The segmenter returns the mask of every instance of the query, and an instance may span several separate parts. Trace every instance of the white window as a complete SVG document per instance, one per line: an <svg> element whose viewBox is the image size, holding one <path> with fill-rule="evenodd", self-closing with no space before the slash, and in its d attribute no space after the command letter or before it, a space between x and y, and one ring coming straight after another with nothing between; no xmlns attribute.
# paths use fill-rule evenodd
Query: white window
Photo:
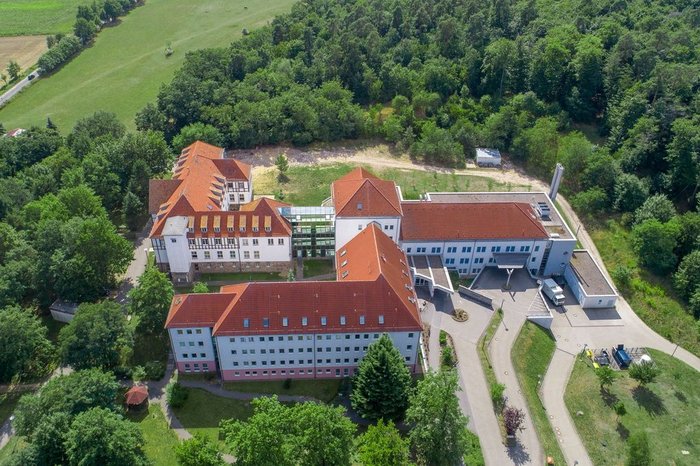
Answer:
<svg viewBox="0 0 700 466"><path fill-rule="evenodd" d="M378 319L379 324L384 324L384 315L380 315L379 314Z"/></svg>
<svg viewBox="0 0 700 466"><path fill-rule="evenodd" d="M270 246L274 245L274 239L272 238L268 238L268 245Z"/></svg>
<svg viewBox="0 0 700 466"><path fill-rule="evenodd" d="M321 319L321 325L325 326L326 324L327 326L327 318L324 316L322 316Z"/></svg>
<svg viewBox="0 0 700 466"><path fill-rule="evenodd" d="M287 317L283 317L282 321L282 325L285 327L289 326L288 325L288 319Z"/></svg>
<svg viewBox="0 0 700 466"><path fill-rule="evenodd" d="M244 251L244 259L250 259L250 252L248 251Z"/></svg>
<svg viewBox="0 0 700 466"><path fill-rule="evenodd" d="M365 317L364 315L360 315L359 320L360 324L363 325L365 324Z"/></svg>
<svg viewBox="0 0 700 466"><path fill-rule="evenodd" d="M303 326L307 326L308 322L308 321L307 317L302 317L302 324Z"/></svg>
<svg viewBox="0 0 700 466"><path fill-rule="evenodd" d="M236 254L235 250L230 250L229 252L229 256L231 259L235 259L236 258Z"/></svg>
<svg viewBox="0 0 700 466"><path fill-rule="evenodd" d="M284 238L279 238L278 241L278 245L284 245Z"/></svg>
<svg viewBox="0 0 700 466"><path fill-rule="evenodd" d="M250 320L246 318L246 319L243 320L244 328L249 328Z"/></svg>
<svg viewBox="0 0 700 466"><path fill-rule="evenodd" d="M258 251L254 251L254 259L260 259L260 252Z"/></svg>
<svg viewBox="0 0 700 466"><path fill-rule="evenodd" d="M197 259L198 258L198 254L197 251L191 251L191 256L193 259Z"/></svg>
<svg viewBox="0 0 700 466"><path fill-rule="evenodd" d="M254 239L256 238L252 239L252 244L253 246L257 246L259 243L258 244L258 239Z"/></svg>
<svg viewBox="0 0 700 466"><path fill-rule="evenodd" d="M340 324L342 325L346 325L346 317L344 316L340 316Z"/></svg>
<svg viewBox="0 0 700 466"><path fill-rule="evenodd" d="M204 251L204 259L209 259L211 258L210 251Z"/></svg>

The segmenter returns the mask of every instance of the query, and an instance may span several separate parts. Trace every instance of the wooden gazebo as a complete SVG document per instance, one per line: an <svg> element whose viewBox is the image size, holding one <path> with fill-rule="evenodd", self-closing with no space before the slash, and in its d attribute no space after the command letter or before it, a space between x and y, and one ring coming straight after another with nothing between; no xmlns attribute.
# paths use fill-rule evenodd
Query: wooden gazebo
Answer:
<svg viewBox="0 0 700 466"><path fill-rule="evenodd" d="M136 411L140 411L146 409L148 405L148 388L144 385L134 385L126 392L125 397L125 403L128 411L132 409Z"/></svg>

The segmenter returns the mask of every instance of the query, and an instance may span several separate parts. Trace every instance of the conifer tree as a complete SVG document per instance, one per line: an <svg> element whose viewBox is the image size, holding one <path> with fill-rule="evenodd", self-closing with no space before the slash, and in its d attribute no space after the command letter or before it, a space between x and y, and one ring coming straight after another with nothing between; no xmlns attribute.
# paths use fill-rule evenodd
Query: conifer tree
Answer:
<svg viewBox="0 0 700 466"><path fill-rule="evenodd" d="M373 343L360 363L355 377L351 399L352 407L363 417L370 420L384 419L389 420L401 420L407 408L411 385L411 376L402 356L386 333L380 339Z"/></svg>

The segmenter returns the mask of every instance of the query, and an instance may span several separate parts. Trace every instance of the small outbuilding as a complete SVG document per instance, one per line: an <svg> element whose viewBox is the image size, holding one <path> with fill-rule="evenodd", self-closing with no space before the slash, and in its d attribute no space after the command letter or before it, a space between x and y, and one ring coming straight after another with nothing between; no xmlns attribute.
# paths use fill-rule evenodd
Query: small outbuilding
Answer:
<svg viewBox="0 0 700 466"><path fill-rule="evenodd" d="M73 302L64 301L60 299L58 299L52 303L49 309L54 320L61 322L66 323L70 322L74 317L78 307L78 304Z"/></svg>
<svg viewBox="0 0 700 466"><path fill-rule="evenodd" d="M148 403L148 390L147 386L143 385L134 385L126 392L125 397L125 403L128 410L141 411L147 409Z"/></svg>
<svg viewBox="0 0 700 466"><path fill-rule="evenodd" d="M582 308L586 309L597 308L611 308L615 306L618 296L609 280L587 250L574 250L569 263L565 270L564 276L566 281Z"/></svg>
<svg viewBox="0 0 700 466"><path fill-rule="evenodd" d="M476 148L476 162L477 166L486 167L501 167L501 155L499 149L489 148Z"/></svg>

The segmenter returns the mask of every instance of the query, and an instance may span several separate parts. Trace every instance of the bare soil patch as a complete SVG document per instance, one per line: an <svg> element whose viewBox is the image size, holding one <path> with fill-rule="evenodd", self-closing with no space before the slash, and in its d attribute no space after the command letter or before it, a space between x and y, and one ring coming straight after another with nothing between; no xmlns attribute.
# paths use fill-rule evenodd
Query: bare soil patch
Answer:
<svg viewBox="0 0 700 466"><path fill-rule="evenodd" d="M35 64L40 56L47 50L46 40L46 36L40 35L25 36L0 37L0 71L5 75L7 66L11 60L17 61L23 71Z"/></svg>

